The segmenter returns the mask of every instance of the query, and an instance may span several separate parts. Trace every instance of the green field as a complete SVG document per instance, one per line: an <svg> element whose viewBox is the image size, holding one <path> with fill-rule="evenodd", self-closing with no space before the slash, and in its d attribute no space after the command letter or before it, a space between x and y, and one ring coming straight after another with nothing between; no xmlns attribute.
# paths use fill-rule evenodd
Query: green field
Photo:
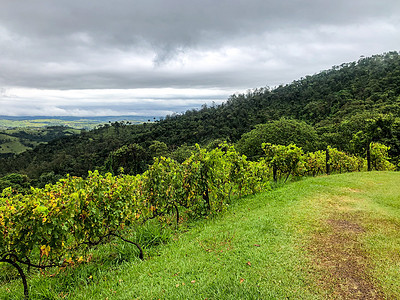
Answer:
<svg viewBox="0 0 400 300"><path fill-rule="evenodd" d="M0 155L14 154L18 154L25 151L33 148L38 145L42 143L46 143L56 138L75 134L79 134L82 130L66 127L51 127L35 128L25 127L27 128L0 129Z"/></svg>
<svg viewBox="0 0 400 300"><path fill-rule="evenodd" d="M100 124L98 121L85 119L72 121L68 120L54 119L41 119L19 120L14 120L0 119L0 129L4 129L27 128L42 128L52 126L63 126L82 129L91 129Z"/></svg>
<svg viewBox="0 0 400 300"><path fill-rule="evenodd" d="M150 117L109 117L87 118L81 118L81 119L70 117L59 118L55 117L54 118L48 117L43 118L39 117L35 118L31 118L27 117L25 120L23 117L17 118L5 118L0 116L0 129L32 128L42 128L54 126L62 126L69 127L77 129L92 129L101 124L104 124L109 122L120 121L124 120L133 124L138 124L149 121L148 119L152 120L156 118Z"/></svg>
<svg viewBox="0 0 400 300"><path fill-rule="evenodd" d="M46 143L54 139L73 134L78 134L83 130L91 130L102 124L108 123L107 118L103 117L96 119L85 118L79 119L70 119L66 118L62 119L52 118L40 118L34 119L30 118L24 119L9 119L0 117L0 156L7 156L21 153L34 147L42 143ZM125 120L131 124L139 124L148 121L146 117L132 117L132 120ZM112 117L108 117L112 120L118 120L123 118Z"/></svg>
<svg viewBox="0 0 400 300"><path fill-rule="evenodd" d="M29 148L21 143L20 139L11 135L6 134L5 135L6 131L2 131L5 133L0 133L0 153L20 153L24 151Z"/></svg>
<svg viewBox="0 0 400 300"><path fill-rule="evenodd" d="M178 229L149 226L141 232L136 233L145 245L145 261L138 260L135 247L116 241L100 246L85 257L85 263L65 270L50 270L40 275L34 272L29 277L31 299L342 299L400 299L400 230L400 173L390 172L367 172L309 178L279 187L271 191L237 200L225 213L214 218L192 223ZM22 299L22 286L20 280L12 275L13 271L5 268L9 274L0 276L0 299Z"/></svg>

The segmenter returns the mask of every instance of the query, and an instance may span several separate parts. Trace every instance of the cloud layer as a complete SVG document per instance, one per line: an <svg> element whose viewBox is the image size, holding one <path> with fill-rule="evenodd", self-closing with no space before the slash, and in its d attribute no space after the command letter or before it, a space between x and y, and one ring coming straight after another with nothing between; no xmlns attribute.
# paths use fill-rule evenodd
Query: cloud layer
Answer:
<svg viewBox="0 0 400 300"><path fill-rule="evenodd" d="M38 0L34 1L3 1L0 16L0 115L56 115L163 114L182 111L206 103L225 100L232 93L250 88L283 84L341 63L356 60L362 55L367 56L400 49L400 2L396 0L340 0L334 1L312 0L306 1L244 0L176 0L116 1Z"/></svg>

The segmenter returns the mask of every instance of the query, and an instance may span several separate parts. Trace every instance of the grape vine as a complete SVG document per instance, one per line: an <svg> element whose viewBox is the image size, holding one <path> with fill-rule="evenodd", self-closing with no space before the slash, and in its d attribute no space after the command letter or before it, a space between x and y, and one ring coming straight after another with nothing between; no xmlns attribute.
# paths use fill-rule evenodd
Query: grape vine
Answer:
<svg viewBox="0 0 400 300"><path fill-rule="evenodd" d="M314 176L327 172L347 172L367 170L366 159L346 154L336 149L328 147L327 151L304 153L302 149L293 144L286 146L263 143L263 149L266 155L256 162L250 161L235 150L233 146L224 143L209 152L197 145L191 156L182 163L166 157L155 158L154 162L145 173L134 176L126 175L113 176L109 173L103 175L96 171L90 172L86 178L68 176L55 184L48 185L44 188L32 188L29 194L16 194L10 188L4 189L0 195L0 262L9 263L17 269L23 282L25 299L29 298L26 277L20 265L42 269L58 266L66 266L82 261L82 254L87 249L103 242L109 237L117 237L126 242L136 245L139 251L139 257L143 260L143 251L140 245L126 238L129 231L144 225L148 220L168 216L176 215L177 224L182 221L181 214L185 214L187 218L199 218L225 210L232 201L232 196L239 197L269 189L271 180L282 180L287 181L290 176ZM374 168L378 170L394 170L394 166L389 162L388 147L377 143L371 143L371 154Z"/></svg>

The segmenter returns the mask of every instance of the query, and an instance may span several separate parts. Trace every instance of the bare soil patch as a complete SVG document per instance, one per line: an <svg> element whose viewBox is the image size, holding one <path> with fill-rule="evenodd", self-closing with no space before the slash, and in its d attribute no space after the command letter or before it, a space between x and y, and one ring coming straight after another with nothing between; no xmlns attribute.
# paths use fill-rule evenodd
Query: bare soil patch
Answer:
<svg viewBox="0 0 400 300"><path fill-rule="evenodd" d="M360 241L360 237L366 230L361 227L350 213L342 214L338 217L331 218L326 221L325 230L314 235L310 244L310 251L314 259L314 266L319 276L319 280L318 285L322 287L327 293L327 298L332 299L385 299L384 295L375 282L369 277L368 270L368 258L366 254L362 249L362 245Z"/></svg>
<svg viewBox="0 0 400 300"><path fill-rule="evenodd" d="M350 192L356 193L360 193L363 192L359 189L349 188L344 189Z"/></svg>

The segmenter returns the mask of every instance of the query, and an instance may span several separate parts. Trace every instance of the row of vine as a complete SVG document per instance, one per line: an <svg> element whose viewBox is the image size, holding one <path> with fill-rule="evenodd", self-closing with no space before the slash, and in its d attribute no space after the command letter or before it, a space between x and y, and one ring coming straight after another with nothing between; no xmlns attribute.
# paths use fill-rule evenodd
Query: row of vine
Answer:
<svg viewBox="0 0 400 300"><path fill-rule="evenodd" d="M367 164L365 159L346 154L333 148L306 154L296 145L284 146L280 145L262 144L266 156L256 162L248 161L246 157L237 153L233 147L225 143L210 152L198 146L193 154L181 164L169 158L157 157L147 171L137 176L126 175L114 176L110 174L101 175L98 171L90 172L86 179L68 176L53 185L47 185L44 189L32 188L31 193L25 195L16 193L9 188L4 190L0 195L0 261L12 264L18 271L23 281L25 298L29 298L26 278L21 265L43 269L58 266L66 266L82 260L82 253L89 248L102 242L108 237L114 236L137 246L139 250L139 256L143 260L143 252L140 245L127 239L129 232L145 224L148 220L168 215L175 215L178 223L180 219L179 213L184 212L188 218L197 218L220 212L226 209L233 195L241 196L268 189L272 180L287 179L292 176L316 175L327 172L345 172L365 170ZM386 146L372 143L371 148L375 168L381 170L395 169L388 160Z"/></svg>

